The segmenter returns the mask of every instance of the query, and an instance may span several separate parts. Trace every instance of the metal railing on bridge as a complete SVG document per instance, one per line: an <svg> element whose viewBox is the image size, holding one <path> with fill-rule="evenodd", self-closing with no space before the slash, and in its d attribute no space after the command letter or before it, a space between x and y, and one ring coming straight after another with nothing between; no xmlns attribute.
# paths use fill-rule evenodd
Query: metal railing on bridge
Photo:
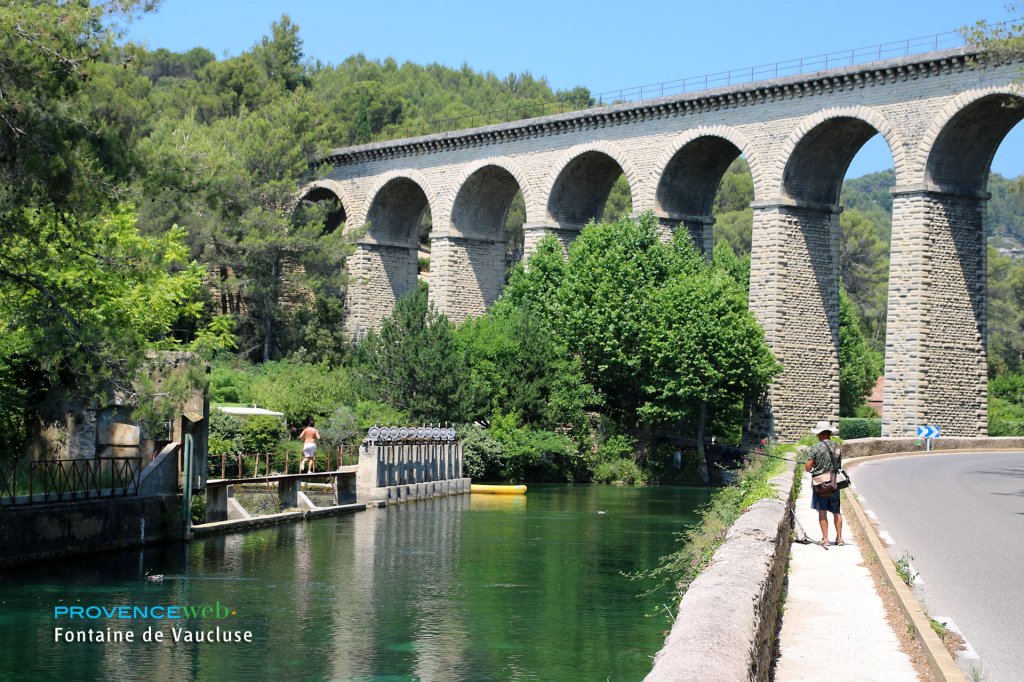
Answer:
<svg viewBox="0 0 1024 682"><path fill-rule="evenodd" d="M36 504L69 501L91 498L104 498L137 495L141 471L141 457L98 457L90 459L57 459L37 460L18 463L0 472L0 505Z"/></svg>
<svg viewBox="0 0 1024 682"><path fill-rule="evenodd" d="M230 475L238 478L268 476L275 474L286 474L297 473L302 459L302 453L290 453L286 450L283 454L271 453L246 454L240 453L231 453L209 454L208 459L208 475L213 476L219 472L220 479L227 479ZM315 469L319 471L332 471L343 466L358 463L358 444L345 444L338 448L328 447L318 449Z"/></svg>
<svg viewBox="0 0 1024 682"><path fill-rule="evenodd" d="M453 118L437 119L413 125L386 128L378 135L377 140L390 140L495 124L564 113L590 108L621 103L632 103L674 95L683 95L718 88L745 84L765 80L820 72L826 70L966 46L968 41L960 30L941 33L777 62L666 81L611 90L591 95L591 102L584 106L564 101L532 103Z"/></svg>

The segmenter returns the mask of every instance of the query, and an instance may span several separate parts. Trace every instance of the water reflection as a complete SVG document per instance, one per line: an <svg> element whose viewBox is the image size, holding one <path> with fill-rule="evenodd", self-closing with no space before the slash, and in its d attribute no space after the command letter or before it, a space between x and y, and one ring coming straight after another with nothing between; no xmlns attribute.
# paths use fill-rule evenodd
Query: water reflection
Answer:
<svg viewBox="0 0 1024 682"><path fill-rule="evenodd" d="M352 515L209 538L194 543L55 564L0 578L0 678L15 678L20 671L54 679L133 678L224 680L246 676L281 680L454 679L639 679L647 671L668 624L661 618L646 618L662 597L636 598L644 586L623 577L622 572L649 567L674 546L673 535L694 519L693 510L705 500L706 491L693 489L536 486L526 496L466 496L443 498ZM171 623L147 621L54 622L53 606L58 603L107 605L222 604L236 612L222 621L188 620L174 625L193 629L219 626L253 631L253 643L54 644L53 625L170 630ZM142 576L146 570L166 575L163 583L147 583Z"/></svg>

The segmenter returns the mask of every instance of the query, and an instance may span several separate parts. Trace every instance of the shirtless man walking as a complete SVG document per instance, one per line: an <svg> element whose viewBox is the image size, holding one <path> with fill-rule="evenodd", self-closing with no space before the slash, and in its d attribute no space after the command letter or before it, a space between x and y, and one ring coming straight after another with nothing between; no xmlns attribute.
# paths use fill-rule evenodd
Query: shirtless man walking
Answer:
<svg viewBox="0 0 1024 682"><path fill-rule="evenodd" d="M314 473L317 442L321 437L318 431L314 426L314 419L308 419L306 427L300 433L298 438L304 441L302 459L299 466L299 473L303 473L303 468L307 468L307 473Z"/></svg>

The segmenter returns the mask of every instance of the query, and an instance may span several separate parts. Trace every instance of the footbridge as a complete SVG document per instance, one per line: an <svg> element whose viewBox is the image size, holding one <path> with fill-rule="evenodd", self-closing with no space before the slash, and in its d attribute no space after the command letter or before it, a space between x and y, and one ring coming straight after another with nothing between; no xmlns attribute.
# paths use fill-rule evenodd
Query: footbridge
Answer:
<svg viewBox="0 0 1024 682"><path fill-rule="evenodd" d="M666 234L683 229L705 253L711 248L712 203L721 178L732 161L742 154L750 165L754 188L750 304L785 371L773 385L759 426L780 438L793 439L813 420L839 417L839 193L851 159L870 138L881 134L891 153L896 173L885 364L884 436L908 436L920 424L941 424L945 436L978 436L987 431L985 210L990 163L1002 139L1024 115L1019 64L988 60L966 47L730 87L463 130L334 150L328 157L330 172L304 189L307 199L337 199L347 225L366 227L349 262L349 328L356 337L379 325L397 298L417 286L417 223L426 208L432 217L430 295L435 306L456 321L483 313L499 295L504 281L506 240L503 226L510 203L519 191L525 202L525 250L528 254L544 235L555 235L567 245L601 209L616 178L626 175L635 212L653 211Z"/></svg>

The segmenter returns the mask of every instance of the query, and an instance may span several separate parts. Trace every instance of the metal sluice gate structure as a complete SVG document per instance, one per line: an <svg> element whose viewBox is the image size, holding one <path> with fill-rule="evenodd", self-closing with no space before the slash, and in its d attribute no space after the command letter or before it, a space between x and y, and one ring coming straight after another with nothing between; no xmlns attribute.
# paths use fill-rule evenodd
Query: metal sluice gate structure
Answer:
<svg viewBox="0 0 1024 682"><path fill-rule="evenodd" d="M370 428L360 448L357 482L361 500L364 494L370 499L400 501L469 492L469 480L462 476L462 451L454 428L437 426L375 426Z"/></svg>

